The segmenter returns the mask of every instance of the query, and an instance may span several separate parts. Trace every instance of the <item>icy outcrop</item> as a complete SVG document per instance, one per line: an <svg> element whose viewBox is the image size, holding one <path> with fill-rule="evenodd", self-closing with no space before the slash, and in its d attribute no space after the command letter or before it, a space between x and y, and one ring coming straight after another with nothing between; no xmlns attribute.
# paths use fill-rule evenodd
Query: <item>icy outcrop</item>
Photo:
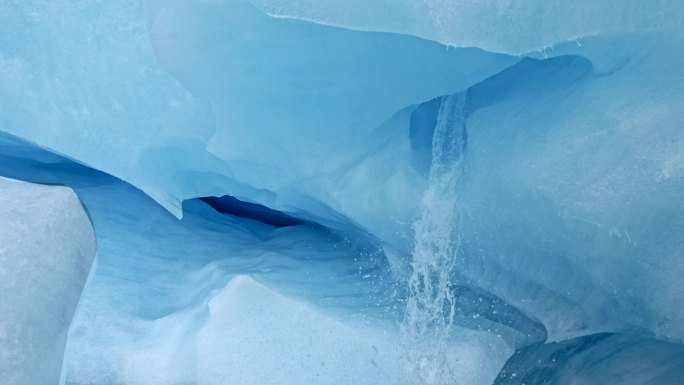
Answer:
<svg viewBox="0 0 684 385"><path fill-rule="evenodd" d="M162 65L177 77L194 93L210 100L216 117L216 132L209 143L208 150L219 158L228 161L236 179L244 183L275 191L324 173L334 172L362 158L376 144L365 140L373 130L400 109L468 86L514 63L517 59L473 49L449 49L439 44L405 35L353 31L294 20L268 17L246 1L234 0L223 2L171 2L158 11L150 28L156 52Z"/></svg>
<svg viewBox="0 0 684 385"><path fill-rule="evenodd" d="M87 215L73 191L65 187L38 185L0 178L0 315L0 376L4 383L18 385L59 384L68 331L93 261L96 247L93 229Z"/></svg>
<svg viewBox="0 0 684 385"><path fill-rule="evenodd" d="M47 0L23 2L4 2L0 14L0 112L4 116L0 130L31 141L130 181L156 195L163 203L167 194L157 187L165 181L151 181L150 175L160 175L163 180L174 167L159 159L155 163L160 169L149 170L144 155L164 146L171 157L199 148L194 163L207 161L201 153L213 132L213 124L209 106L191 95L179 82L158 66L146 29L144 5L139 1L112 2L108 1L76 2ZM183 168L198 168L178 158L174 164Z"/></svg>
<svg viewBox="0 0 684 385"><path fill-rule="evenodd" d="M646 2L635 0L624 0L619 2L584 0L570 2L561 0L531 0L518 2L494 0L475 1L469 0L425 0L421 1L403 0L353 0L342 2L334 0L251 0L256 5L273 16L310 20L315 22L363 30L384 31L409 34L459 47L477 47L490 51L512 54L521 54L551 46L566 41L592 35L626 33L679 27L684 14L684 8L679 1L661 0Z"/></svg>
<svg viewBox="0 0 684 385"><path fill-rule="evenodd" d="M520 54L544 45L552 48L531 54L540 58L570 54L587 57L600 75L610 76L628 63L636 70L619 80L637 90L649 78L661 83L676 76L676 68L657 69L651 59L640 60L652 49L663 51L680 46L681 11L677 2L626 2L618 7L597 2L527 2L523 4L484 2L399 2L396 7L382 7L383 2L358 2L356 9L346 4L264 1L254 3L275 14L404 34L356 31L282 18L269 18L245 0L193 2L192 1L152 1L121 4L108 2L72 3L47 2L15 3L0 11L0 58L3 130L32 141L133 183L179 217L184 198L230 195L285 211L296 211L331 222L346 216L405 253L411 250L412 235L405 224L414 220L425 177L411 167L406 117L415 104L467 88L515 64L521 58L489 53L475 48L450 48L405 34L413 34L456 45L498 50L488 45L482 36L498 30L506 39L500 51ZM463 27L465 31L443 33L468 40L461 43L438 37L439 33L411 32L414 25L428 28ZM372 11L376 9L422 19L418 22ZM510 42L520 42L528 48L507 46ZM365 14L369 24L353 21ZM305 7L321 17L303 14ZM505 23L495 22L496 17L509 18ZM349 21L335 19L348 14ZM528 21L532 17L545 27ZM572 108L572 99L562 105ZM440 23L430 18L439 14Z"/></svg>
<svg viewBox="0 0 684 385"><path fill-rule="evenodd" d="M124 4L104 1L85 3L38 2L14 3L0 13L0 57L2 113L6 117L2 130L47 147L135 184L179 217L183 199L201 196L220 196L227 193L270 206L303 207L309 193L304 187L289 189L313 177L359 161L380 144L364 138L399 109L471 85L515 63L517 59L473 49L448 49L437 43L405 35L351 31L304 22L267 17L245 0L224 2L171 1L157 6L136 1ZM321 210L308 210L331 218L332 213ZM314 199L321 201L321 188L316 188ZM168 71L186 84L180 84Z"/></svg>
<svg viewBox="0 0 684 385"><path fill-rule="evenodd" d="M436 361L446 383L472 362L459 352L459 364L439 361L457 343L484 354L476 358L483 367L470 383L491 381L513 349L532 361L603 331L640 340L636 345L617 343L606 348L618 357L630 357L634 350L684 338L684 258L684 129L684 106L684 38L681 3L673 1L576 2L402 1L297 2L229 0L124 2L13 2L0 10L0 129L65 155L50 154L15 138L0 137L1 174L36 182L67 184L77 192L90 211L100 242L101 265L74 324L68 378L73 384L144 382L145 366L170 375L157 381L195 381L204 369L218 377L228 376L215 363L233 356L211 357L200 352L174 353L200 342L208 353L231 349L210 335L234 336L229 323L262 334L221 309L238 309L250 320L254 310L237 303L250 290L263 294L264 307L301 309L297 316L328 325L364 321L348 340L382 341L377 329L397 334L401 320L415 342L432 333L431 351L401 347L427 382ZM585 365L582 357L566 355L567 365ZM353 342L346 351L368 352L367 346ZM137 364L139 357L157 357L158 363ZM440 155L457 155L457 162L442 162ZM265 341L283 341L276 329ZM391 381L378 372L365 378ZM255 337L248 345L271 346ZM472 344L458 339L471 334ZM358 372L369 372L365 360Z"/></svg>
<svg viewBox="0 0 684 385"><path fill-rule="evenodd" d="M642 335L599 333L571 339L556 343L532 345L516 352L508 361L495 381L494 385L546 384L555 385L580 383L591 384L614 384L635 385L680 384L684 368L684 345L655 339Z"/></svg>
<svg viewBox="0 0 684 385"><path fill-rule="evenodd" d="M89 210L99 239L98 266L82 299L70 333L66 366L66 384L163 384L188 382L197 384L250 383L412 383L406 353L427 347L405 346L397 324L402 311L392 294L405 286L392 278L386 260L375 245L355 234L342 234L311 223L280 227L263 219L264 211L243 204L240 218L222 213L200 199L184 202L185 217L180 221L135 188L123 182L20 141L0 136L0 175L21 175L30 180L53 183L59 180L73 187ZM497 335L453 326L454 335L445 353L455 374L473 384L489 385L512 350Z"/></svg>
<svg viewBox="0 0 684 385"><path fill-rule="evenodd" d="M679 339L684 336L682 307L678 305L684 289L679 272L684 271L682 252L684 245L679 229L684 228L684 202L680 193L684 187L684 169L682 161L684 109L675 97L684 91L676 79L681 77L681 55L673 57L669 46L650 41L656 48L632 58L613 73L600 72L581 58L567 56L538 62L527 60L469 90L469 152L466 157L467 176L461 186L461 203L470 215L463 228L466 262L456 269L545 323L553 340L593 332L645 327L662 336Z"/></svg>

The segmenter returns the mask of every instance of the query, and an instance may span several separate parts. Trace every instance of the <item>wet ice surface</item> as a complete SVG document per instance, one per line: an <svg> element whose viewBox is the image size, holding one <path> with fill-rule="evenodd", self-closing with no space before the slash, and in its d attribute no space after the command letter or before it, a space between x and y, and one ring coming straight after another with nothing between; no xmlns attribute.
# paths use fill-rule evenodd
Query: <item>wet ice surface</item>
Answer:
<svg viewBox="0 0 684 385"><path fill-rule="evenodd" d="M280 379L288 383L503 383L565 381L678 384L681 379L681 343L684 336L684 237L684 113L683 12L678 1L612 3L537 1L519 3L440 1L400 2L387 11L384 1L342 3L298 1L219 1L13 2L0 10L0 130L52 149L48 151L4 135L0 139L0 174L32 182L65 184L74 190L91 214L99 242L100 265L86 290L69 339L66 366L70 384L260 382ZM658 377L635 375L638 367ZM641 354L660 358L638 363Z"/></svg>
<svg viewBox="0 0 684 385"><path fill-rule="evenodd" d="M158 384L181 383L219 384L236 382L248 384L278 383L412 383L398 323L404 311L401 298L404 284L393 277L373 240L309 224L279 228L252 220L221 214L201 200L186 201L184 218L180 221L138 190L125 183L10 138L4 138L3 152L0 174L22 174L25 178L46 183L62 182L74 187L88 209L98 236L98 266L83 297L71 329L66 362L67 384ZM510 352L503 340L492 335L455 327L454 342L445 352L446 358L459 376L473 383L489 383Z"/></svg>

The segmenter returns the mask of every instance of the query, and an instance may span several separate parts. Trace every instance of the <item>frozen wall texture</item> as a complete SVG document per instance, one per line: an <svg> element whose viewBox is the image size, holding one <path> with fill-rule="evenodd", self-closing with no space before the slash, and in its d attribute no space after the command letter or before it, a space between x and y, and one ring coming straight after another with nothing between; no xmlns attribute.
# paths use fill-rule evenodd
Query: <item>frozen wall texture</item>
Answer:
<svg viewBox="0 0 684 385"><path fill-rule="evenodd" d="M60 380L64 352L68 331L93 261L96 249L94 232L87 215L73 191L65 187L36 185L0 177L0 299L0 375L6 383L20 385L47 384L57 384Z"/></svg>
<svg viewBox="0 0 684 385"><path fill-rule="evenodd" d="M681 347L684 340L684 156L684 7L680 1L333 1L285 0L3 1L0 16L0 175L36 183L67 185L75 191L90 213L98 240L99 265L84 295L71 329L65 362L66 384L282 383L559 384L573 383L678 384L684 376ZM19 192L1 190L0 199L19 199Z"/></svg>
<svg viewBox="0 0 684 385"><path fill-rule="evenodd" d="M622 0L617 2L584 0L570 2L557 0L500 1L496 0L426 0L422 1L400 0L376 0L372 1L354 0L343 2L332 0L253 0L254 4L269 14L279 17L289 17L355 29L394 32L409 34L455 46L468 47L478 47L489 51L513 54L522 54L566 41L589 36L677 27L682 19L682 4L676 1L660 0L649 2L634 0Z"/></svg>

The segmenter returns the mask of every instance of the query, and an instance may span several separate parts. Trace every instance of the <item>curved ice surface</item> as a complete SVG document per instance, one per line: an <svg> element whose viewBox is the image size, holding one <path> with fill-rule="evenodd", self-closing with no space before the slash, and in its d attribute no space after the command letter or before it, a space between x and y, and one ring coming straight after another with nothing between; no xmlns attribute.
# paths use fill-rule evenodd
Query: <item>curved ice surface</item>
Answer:
<svg viewBox="0 0 684 385"><path fill-rule="evenodd" d="M65 187L36 185L0 177L0 327L0 375L5 383L17 385L56 384L60 381L63 355L68 331L94 258L96 249L95 236L87 215L73 191Z"/></svg>
<svg viewBox="0 0 684 385"><path fill-rule="evenodd" d="M17 174L34 181L69 184L79 193L90 213L99 239L98 266L85 293L70 334L66 366L66 384L163 384L188 382L201 384L246 383L369 383L411 383L412 378L406 369L397 323L402 305L390 293L403 288L389 273L386 259L368 239L308 224L279 228L253 220L218 213L202 200L185 201L185 216L180 222L144 194L121 181L12 138L0 137L0 174ZM455 374L473 384L489 385L510 352L503 340L482 330L475 332L454 325L453 343L445 351Z"/></svg>
<svg viewBox="0 0 684 385"><path fill-rule="evenodd" d="M421 1L403 0L353 0L342 2L334 0L250 0L270 15L315 21L321 23L365 30L394 32L414 35L459 47L479 47L486 50L512 54L521 54L555 45L562 42L592 35L623 33L658 29L679 28L684 13L681 2L669 0L645 2L637 0L623 0L618 2L586 0L574 1L552 0L507 1L489 0L425 0Z"/></svg>
<svg viewBox="0 0 684 385"><path fill-rule="evenodd" d="M353 165L380 146L383 138L367 136L400 108L466 87L514 63L518 59L471 49L447 49L442 45L406 35L352 31L300 21L270 18L244 0L222 2L173 1L145 7L138 1L124 4L101 1L87 4L58 2L14 3L0 13L1 87L3 131L22 137L129 181L145 191L179 217L183 200L193 197L231 195L270 206L292 209L300 207L331 217L330 210L313 210L307 196L328 205L318 181L310 194L305 187L307 179ZM323 184L339 183L325 178ZM180 84L169 72L185 83Z"/></svg>
<svg viewBox="0 0 684 385"><path fill-rule="evenodd" d="M645 335L602 333L589 335L555 343L533 345L517 351L504 366L493 385L549 384L550 385L576 383L599 384L652 385L673 385L681 383L682 375L684 371L684 348L683 344L661 341Z"/></svg>
<svg viewBox="0 0 684 385"><path fill-rule="evenodd" d="M681 261L682 195L675 192L683 189L681 151L684 140L680 124L684 111L674 95L681 93L681 83L670 81L680 73L669 70L683 56L672 57L667 45L636 56L612 74L602 73L581 57L560 57L543 61L526 60L469 90L471 113L468 121L469 149L465 160L466 176L461 187L461 202L472 218L464 223L464 265L456 267L465 275L544 322L552 339L622 328L647 328L659 335L682 338L681 307L675 305L684 290L678 273L684 268ZM551 302L557 312L544 307Z"/></svg>
<svg viewBox="0 0 684 385"><path fill-rule="evenodd" d="M439 366L467 383L491 383L511 348L526 352L602 332L653 334L657 340L680 341L684 336L683 283L684 111L684 39L681 3L673 1L624 2L402 2L296 2L231 0L213 1L9 2L0 12L0 129L65 156L61 157L9 138L0 140L3 175L36 182L68 184L90 209L100 242L101 268L86 293L70 339L70 381L76 384L142 382L148 367L168 369L167 381L196 381L199 368L229 357L210 358L198 351L174 354L195 343L198 329L232 335L211 321L210 302L234 286L279 293L289 308L293 300L322 322L360 323L363 339L377 336L365 322L397 335L401 318L418 319L418 335L441 329L427 345L448 353L462 344L482 354L471 360L459 350L458 361ZM281 228L221 214L196 197L226 196L296 218L308 224ZM439 163L439 134L447 125L457 127L464 141L443 148L459 156L455 183L442 183L430 173ZM213 354L225 348L207 333L202 340ZM147 357L158 352L158 363L141 365L130 357ZM404 366L430 370L434 364L409 359ZM407 348L405 356L427 358L433 353ZM431 292L424 282L436 282L436 296L415 296ZM406 315L407 302L420 310ZM455 99L462 108L444 107ZM472 335L472 345L458 338ZM258 7L280 17L267 17Z"/></svg>
<svg viewBox="0 0 684 385"><path fill-rule="evenodd" d="M325 199L331 189L320 185L339 183L334 176L356 164L382 144L383 138L373 137L375 129L396 112L408 106L469 86L516 62L516 58L487 53L477 49L455 49L406 35L353 31L294 20L268 17L246 1L233 0L224 2L170 2L157 11L150 28L156 53L161 63L195 94L210 100L214 110L216 130L208 145L208 151L230 165L234 179L242 183L277 193L265 204L298 207L309 206L300 195L310 196L327 204L335 203L333 199ZM184 196L192 196L192 191L183 191Z"/></svg>
<svg viewBox="0 0 684 385"><path fill-rule="evenodd" d="M191 95L180 83L158 66L147 32L142 1L113 2L109 1L69 2L47 0L24 2L3 2L0 15L0 114L4 115L0 130L39 144L137 184L143 188L164 184L164 177L168 177L168 165L158 161L152 162L158 166L146 166L145 154L165 146L167 156L176 158L175 165L183 165L182 154L190 149L202 148L213 132L210 106ZM164 202L167 193L149 187L149 192ZM159 179L151 180L150 175L161 175ZM188 164L187 168L199 168Z"/></svg>

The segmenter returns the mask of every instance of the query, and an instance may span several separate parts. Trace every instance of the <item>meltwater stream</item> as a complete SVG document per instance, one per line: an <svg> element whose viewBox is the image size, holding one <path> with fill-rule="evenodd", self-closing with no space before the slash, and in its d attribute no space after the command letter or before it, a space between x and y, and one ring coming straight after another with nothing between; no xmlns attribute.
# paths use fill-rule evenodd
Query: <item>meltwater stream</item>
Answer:
<svg viewBox="0 0 684 385"><path fill-rule="evenodd" d="M456 188L461 171L461 162L467 139L465 127L466 93L462 92L442 98L432 139L432 160L427 187L422 196L419 217L412 226L415 236L415 244L411 261L412 273L408 281L409 295L403 325L403 331L406 343L406 354L412 371L411 376L418 384L453 384L455 380L446 358L447 345L456 310L454 294L450 289L450 279L460 244Z"/></svg>

